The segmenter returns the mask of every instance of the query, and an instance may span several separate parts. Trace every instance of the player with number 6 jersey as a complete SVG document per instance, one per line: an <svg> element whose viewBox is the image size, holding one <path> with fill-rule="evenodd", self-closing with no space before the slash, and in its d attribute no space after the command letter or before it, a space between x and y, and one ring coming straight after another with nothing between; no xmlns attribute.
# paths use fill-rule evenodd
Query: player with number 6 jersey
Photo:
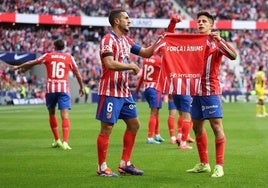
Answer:
<svg viewBox="0 0 268 188"><path fill-rule="evenodd" d="M134 42L134 41L127 36L131 21L126 11L121 9L115 9L110 12L108 19L112 29L103 37L100 43L100 55L102 66L102 75L100 80L98 93L99 99L96 115L96 119L100 120L101 124L99 133L97 139L98 165L97 175L101 176L115 177L119 176L108 167L106 160L110 137L113 128L118 119L121 119L125 122L126 126L125 132L123 138L123 149L118 169L120 174L142 175L143 171L136 168L130 161L135 141L136 135L140 126L140 123L137 117L136 105L129 88L128 79L129 72L138 73L140 69L136 64L130 62L130 53L146 58L152 57L154 46L155 48L156 43L148 47L142 47Z"/></svg>
<svg viewBox="0 0 268 188"><path fill-rule="evenodd" d="M78 82L79 86L79 90L80 96L84 95L84 89L81 75L78 70L78 67L73 57L69 54L63 52L65 45L64 40L59 39L54 42L55 51L53 52L47 53L34 60L24 63L18 66L13 66L14 70L25 68L25 69L29 69L35 65L40 64L38 65L44 64L46 68L47 72L46 91L46 104L49 114L49 121L50 125L54 138L52 145L53 148L60 147L65 150L69 150L72 148L68 145L68 141L70 132L70 127L69 112L67 111L71 109L71 100L69 88L68 77L69 71L72 71L76 78ZM55 109L57 104L59 109L62 122L62 133L63 135L62 142L59 136L58 125Z"/></svg>

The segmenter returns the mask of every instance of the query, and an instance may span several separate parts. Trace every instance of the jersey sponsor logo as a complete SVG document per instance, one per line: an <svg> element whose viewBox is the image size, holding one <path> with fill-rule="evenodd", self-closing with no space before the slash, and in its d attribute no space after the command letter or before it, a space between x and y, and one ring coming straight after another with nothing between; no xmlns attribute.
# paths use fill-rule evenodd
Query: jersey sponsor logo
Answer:
<svg viewBox="0 0 268 188"><path fill-rule="evenodd" d="M210 106L204 106L200 107L202 108L202 111L216 109L218 108L218 105L212 105ZM213 111L209 111L209 114L215 113L215 110Z"/></svg>
<svg viewBox="0 0 268 188"><path fill-rule="evenodd" d="M15 60L19 60L28 56L28 54L23 54L21 55L15 54L14 57Z"/></svg>
<svg viewBox="0 0 268 188"><path fill-rule="evenodd" d="M192 79L196 78L199 79L201 76L201 74L186 74L182 73L181 75L181 73L177 73L171 72L170 74L170 78L177 78L175 77L182 78L194 78Z"/></svg>
<svg viewBox="0 0 268 188"><path fill-rule="evenodd" d="M135 108L137 106L133 104L130 104L129 106L129 110L130 108L131 110Z"/></svg>

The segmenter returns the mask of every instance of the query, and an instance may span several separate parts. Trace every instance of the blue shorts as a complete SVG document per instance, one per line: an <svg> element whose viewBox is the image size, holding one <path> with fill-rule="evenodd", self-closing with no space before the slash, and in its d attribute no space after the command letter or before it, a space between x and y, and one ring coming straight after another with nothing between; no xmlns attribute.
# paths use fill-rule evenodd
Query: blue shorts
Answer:
<svg viewBox="0 0 268 188"><path fill-rule="evenodd" d="M162 93L158 91L154 88L147 88L144 92L144 94L145 98L148 103L150 108L162 108Z"/></svg>
<svg viewBox="0 0 268 188"><path fill-rule="evenodd" d="M182 112L188 112L190 113L191 100L191 96L187 95L178 95L174 94L172 95L174 103L176 107L176 109Z"/></svg>
<svg viewBox="0 0 268 188"><path fill-rule="evenodd" d="M214 118L222 118L222 109L221 100L219 95L214 95L212 96L193 96L193 98L191 110L191 115L192 119L198 119L198 120Z"/></svg>
<svg viewBox="0 0 268 188"><path fill-rule="evenodd" d="M54 93L46 93L46 103L47 109L54 109L58 103L58 109L60 110L69 109L70 111L71 107L71 98L69 93L61 92L58 92Z"/></svg>
<svg viewBox="0 0 268 188"><path fill-rule="evenodd" d="M173 100L169 100L168 103L168 110L177 110L177 109Z"/></svg>
<svg viewBox="0 0 268 188"><path fill-rule="evenodd" d="M98 101L99 99L98 104L96 115L96 119L108 123L116 123L118 119L125 119L136 118L137 116L136 104L132 97L123 98L106 96L104 95L100 95Z"/></svg>

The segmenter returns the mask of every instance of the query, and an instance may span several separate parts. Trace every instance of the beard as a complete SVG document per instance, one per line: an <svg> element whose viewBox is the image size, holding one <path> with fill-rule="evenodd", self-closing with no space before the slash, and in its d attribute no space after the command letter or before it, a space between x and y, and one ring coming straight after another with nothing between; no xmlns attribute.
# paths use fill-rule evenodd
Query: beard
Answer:
<svg viewBox="0 0 268 188"><path fill-rule="evenodd" d="M124 30L124 33L128 33L130 31L128 30L130 29L126 28L122 30Z"/></svg>
<svg viewBox="0 0 268 188"><path fill-rule="evenodd" d="M125 25L119 25L119 29L125 33L125 34L129 32L129 26Z"/></svg>

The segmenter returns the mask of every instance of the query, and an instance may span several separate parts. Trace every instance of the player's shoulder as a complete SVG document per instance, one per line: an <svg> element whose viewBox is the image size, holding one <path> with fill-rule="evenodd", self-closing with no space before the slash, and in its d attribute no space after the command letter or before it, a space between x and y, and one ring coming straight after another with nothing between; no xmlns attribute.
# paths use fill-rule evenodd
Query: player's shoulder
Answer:
<svg viewBox="0 0 268 188"><path fill-rule="evenodd" d="M150 58L146 58L144 59L144 63L149 64L155 64L161 62L161 60L160 56L156 55L151 56Z"/></svg>
<svg viewBox="0 0 268 188"><path fill-rule="evenodd" d="M59 51L52 51L54 52L50 52L45 55L45 58L50 59L61 59L67 61L71 59L72 57L72 55L71 54Z"/></svg>
<svg viewBox="0 0 268 188"><path fill-rule="evenodd" d="M105 33L101 39L101 43L100 44L104 43L106 41L110 41L108 40L113 39L113 35L112 37L111 33L106 33L106 35Z"/></svg>
<svg viewBox="0 0 268 188"><path fill-rule="evenodd" d="M158 55L154 55L153 57L157 62L161 62L161 57Z"/></svg>
<svg viewBox="0 0 268 188"><path fill-rule="evenodd" d="M113 37L112 33L108 32L109 33L104 34L102 38L106 38L111 37L109 38Z"/></svg>
<svg viewBox="0 0 268 188"><path fill-rule="evenodd" d="M258 76L262 76L265 75L265 72L263 71L259 71L255 74Z"/></svg>

